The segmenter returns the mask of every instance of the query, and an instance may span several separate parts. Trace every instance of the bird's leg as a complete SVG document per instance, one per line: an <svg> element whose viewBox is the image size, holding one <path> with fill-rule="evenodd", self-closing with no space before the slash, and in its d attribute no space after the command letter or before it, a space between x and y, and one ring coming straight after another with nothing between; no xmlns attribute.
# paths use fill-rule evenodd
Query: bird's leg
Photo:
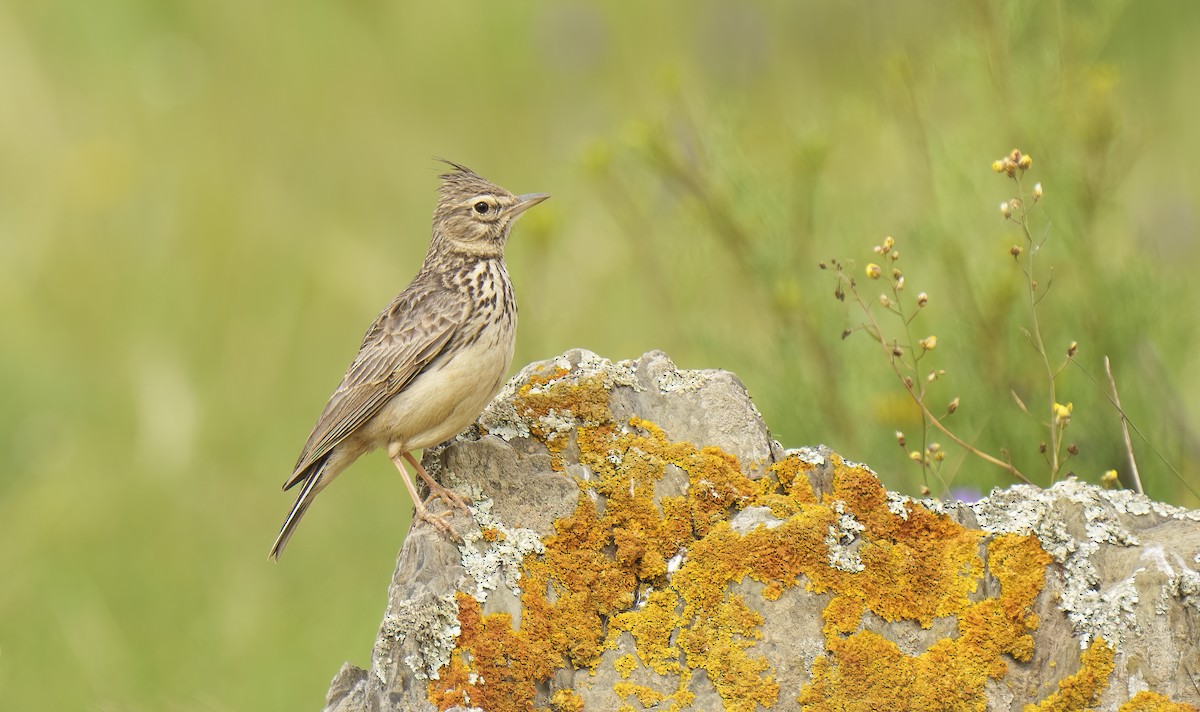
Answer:
<svg viewBox="0 0 1200 712"><path fill-rule="evenodd" d="M418 520L425 521L453 539L461 541L460 537L446 518L431 513L419 495L414 484L403 463L401 455L397 455L390 458L399 471L414 504L415 510L415 515ZM417 470L428 477L421 469Z"/></svg>
<svg viewBox="0 0 1200 712"><path fill-rule="evenodd" d="M460 508L465 514L470 514L469 505L473 502L466 497L443 486L430 476L410 452L406 452L402 455L414 468L425 482L430 491L430 499L436 496L440 498L450 506Z"/></svg>

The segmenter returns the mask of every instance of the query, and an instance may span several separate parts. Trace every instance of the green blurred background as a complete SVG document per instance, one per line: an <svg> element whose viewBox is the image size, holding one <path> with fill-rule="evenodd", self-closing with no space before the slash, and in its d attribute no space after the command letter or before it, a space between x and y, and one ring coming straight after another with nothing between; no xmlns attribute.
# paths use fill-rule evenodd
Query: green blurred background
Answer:
<svg viewBox="0 0 1200 712"><path fill-rule="evenodd" d="M891 488L915 493L923 480L891 435L920 427L878 351L863 335L839 338L859 317L833 298L834 280L816 262L839 256L858 273L885 234L897 237L909 293L926 290L932 301L913 329L940 337L929 364L948 370L931 402L962 398L956 429L992 453L1003 447L1039 483L1038 425L1012 405L1011 388L1033 407L1047 408L1039 362L1020 332L1028 316L1008 247L1020 238L996 208L1013 190L989 165L1016 145L1031 154L1046 194L1038 220L1051 232L1040 264L1055 271L1041 314L1050 351L1080 341L1079 364L1102 382L1102 355L1112 356L1126 409L1181 477L1136 441L1149 494L1195 507L1200 360L1196 353L1198 158L1200 4L1169 2L847 2L479 3L6 0L0 3L0 654L0 703L5 709L170 710L316 709L342 661L366 665L411 505L385 457L367 457L320 499L279 566L265 555L292 497L277 490L372 316L411 278L426 248L439 155L463 162L512 190L555 195L517 225L508 258L523 313L514 367L579 345L616 359L664 348L684 368L730 368L743 378L778 439L790 446L823 442L878 469ZM1091 480L1113 467L1128 481L1115 413L1081 369L1060 377L1060 400L1076 404L1068 436L1082 451L1066 467ZM1012 482L1002 472L950 449L942 477L966 493Z"/></svg>

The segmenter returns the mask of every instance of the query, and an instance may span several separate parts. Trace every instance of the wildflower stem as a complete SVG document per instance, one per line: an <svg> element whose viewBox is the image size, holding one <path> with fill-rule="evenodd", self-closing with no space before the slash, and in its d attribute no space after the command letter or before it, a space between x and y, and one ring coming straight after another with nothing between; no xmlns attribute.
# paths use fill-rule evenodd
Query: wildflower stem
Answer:
<svg viewBox="0 0 1200 712"><path fill-rule="evenodd" d="M1120 421L1131 472L1136 490L1140 494L1144 494L1144 492L1134 454L1127 419L1120 403L1117 387L1112 371L1109 357L1105 355L1104 360L1105 370L1111 390L1111 396L1120 416Z"/></svg>
<svg viewBox="0 0 1200 712"><path fill-rule="evenodd" d="M1038 298L1035 265L1035 258L1042 244L1035 242L1029 227L1026 203L1022 200L1019 205L1019 217L1017 221L1028 243L1026 272L1031 324L1030 337L1036 350L1042 359L1046 371L1050 410L1049 431L1050 437L1049 458L1051 469L1051 482L1055 481L1060 470L1060 429L1056 418L1054 409L1057 402L1055 379L1056 374L1050 363L1040 328L1037 310ZM1020 189L1020 176L1013 178Z"/></svg>
<svg viewBox="0 0 1200 712"><path fill-rule="evenodd" d="M1010 462L1006 462L988 454L962 439L947 428L926 406L923 400L905 378L897 364L895 358L886 341L878 339L887 360L901 384L909 395L918 406L924 415L923 420L932 425L959 446L968 452L994 465L1006 470L1026 484L1033 484ZM873 330L877 333L881 333L880 327L862 300L856 296Z"/></svg>

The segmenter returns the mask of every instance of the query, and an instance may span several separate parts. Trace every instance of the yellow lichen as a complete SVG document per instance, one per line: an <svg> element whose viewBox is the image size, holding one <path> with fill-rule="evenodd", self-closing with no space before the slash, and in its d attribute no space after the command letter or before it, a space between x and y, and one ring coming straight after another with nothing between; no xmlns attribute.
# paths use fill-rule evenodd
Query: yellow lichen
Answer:
<svg viewBox="0 0 1200 712"><path fill-rule="evenodd" d="M621 698L625 699L631 696L635 696L643 706L648 707L660 704L667 696L646 686L625 682L618 682L613 687L614 692Z"/></svg>
<svg viewBox="0 0 1200 712"><path fill-rule="evenodd" d="M839 595L833 597L822 613L825 623L823 631L827 639L839 635L844 635L854 632L860 623L864 608L862 600L854 597Z"/></svg>
<svg viewBox="0 0 1200 712"><path fill-rule="evenodd" d="M1081 656L1081 667L1078 672L1061 680L1058 685L1058 691L1037 704L1029 704L1024 707L1024 712L1069 712L1091 708L1097 703L1101 694L1107 686L1107 681L1114 668L1114 650L1104 641L1097 638Z"/></svg>
<svg viewBox="0 0 1200 712"><path fill-rule="evenodd" d="M1119 708L1118 712L1196 712L1197 708L1191 705L1173 702L1160 694L1148 691L1141 691Z"/></svg>
<svg viewBox="0 0 1200 712"><path fill-rule="evenodd" d="M521 628L515 632L507 615L481 616L473 598L460 596L461 634L450 664L429 687L429 698L442 710L454 704L474 704L494 712L533 709L534 693L559 667L594 668L626 632L634 641L634 653L616 658L620 698L681 712L690 706L692 671L703 670L730 711L773 707L781 692L769 660L755 652L762 620L735 586L748 578L762 584L762 598L772 601L803 582L811 592L833 594L823 613L827 654L818 658L798 699L806 709L985 709L985 682L1004 676L1008 659L1031 660L1037 619L1031 608L1043 585L1048 557L1033 536L1003 535L988 540L988 572L1000 585L999 597L971 600L985 571L979 551L985 535L911 502L901 517L890 509L886 492L872 472L832 457L833 489L819 502L808 479L815 467L793 455L773 464L759 481L746 477L737 458L716 448L671 441L657 425L638 418L617 424L608 409L606 388L599 376L572 382L565 371L555 370L535 377L517 392L517 409L562 468L569 435L556 425L559 414L575 417L574 442L586 473L574 513L557 521L542 552L523 561ZM857 629L867 611L887 621L911 621L928 628L936 618L957 617L957 635L938 640L917 656L907 656L881 635ZM829 536L849 516L863 527L854 534L862 571L847 571L830 565ZM728 523L737 511L751 505L769 508L779 524L738 533ZM655 487L671 467L689 478L685 494L655 499ZM578 698L555 694L559 710ZM652 688L633 672L662 680Z"/></svg>
<svg viewBox="0 0 1200 712"><path fill-rule="evenodd" d="M616 658L613 662L614 669L618 672L621 678L628 678L633 671L637 668L637 660L633 654L626 654Z"/></svg>
<svg viewBox="0 0 1200 712"><path fill-rule="evenodd" d="M583 712L585 708L583 701L573 690L567 689L559 689L551 697L550 702L554 712Z"/></svg>

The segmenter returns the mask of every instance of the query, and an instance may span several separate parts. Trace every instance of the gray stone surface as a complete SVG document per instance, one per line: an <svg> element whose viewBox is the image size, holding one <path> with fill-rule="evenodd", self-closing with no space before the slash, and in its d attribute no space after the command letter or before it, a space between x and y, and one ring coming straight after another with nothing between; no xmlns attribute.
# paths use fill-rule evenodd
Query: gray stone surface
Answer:
<svg viewBox="0 0 1200 712"><path fill-rule="evenodd" d="M539 389L538 379L557 372L560 379L600 379L616 424L635 416L657 423L670 440L717 447L736 456L747 475L758 478L787 455L818 466L807 475L818 499L833 493L831 453L823 447L784 451L771 436L738 378L723 371L680 371L659 351L616 364L584 350L572 350L554 359L525 367L467 431L424 455L425 467L444 484L474 497L473 520L457 514L453 520L464 541L454 542L423 525L412 528L399 555L380 632L367 671L346 663L331 685L325 709L329 712L401 710L419 712L435 709L427 700L427 686L449 660L459 633L455 592L465 592L481 602L483 613L509 613L520 627L521 560L539 555L555 521L574 512L580 496L597 496L581 485L591 475L579 459L577 428L593 425L582 414L554 411L534 417L517 411L523 387ZM1069 479L1045 490L1022 485L999 491L976 503L917 502L889 492L885 505L890 516L907 519L913 507L926 506L984 534L1034 533L1053 560L1035 607L1040 619L1032 661L1008 661L1009 674L987 683L988 709L1018 710L1054 691L1054 682L1078 669L1080 649L1099 636L1114 645L1117 665L1097 709L1114 710L1136 692L1149 689L1181 702L1200 705L1200 512L1176 509L1127 492L1111 492ZM832 597L795 585L769 601L760 582L748 579L730 585L764 621L753 652L766 658L782 691L772 710L798 710L797 694L811 676L813 661L827 653L821 613ZM635 652L634 639L625 632L594 669L563 669L539 686L536 706L548 709L552 692L571 687L590 710L614 710L638 700L613 692L621 681L670 695L672 683L642 666L623 679L613 662ZM907 620L888 622L868 612L859 624L895 643L905 655L918 655L940 639L958 635L954 617L936 618L927 629ZM851 576L862 571L858 538L863 526L838 501L825 501L836 514L825 539L830 566ZM733 514L731 528L741 534L783 523L767 506L752 506ZM687 710L718 710L726 707L704 670L694 670L689 685L696 697ZM687 473L669 464L654 489L654 501L683 494L689 485ZM554 455L534 431L559 439L562 470L552 469ZM972 600L999 594L996 580L984 575ZM673 576L687 551L667 565ZM645 600L643 590L634 596L635 607Z"/></svg>

